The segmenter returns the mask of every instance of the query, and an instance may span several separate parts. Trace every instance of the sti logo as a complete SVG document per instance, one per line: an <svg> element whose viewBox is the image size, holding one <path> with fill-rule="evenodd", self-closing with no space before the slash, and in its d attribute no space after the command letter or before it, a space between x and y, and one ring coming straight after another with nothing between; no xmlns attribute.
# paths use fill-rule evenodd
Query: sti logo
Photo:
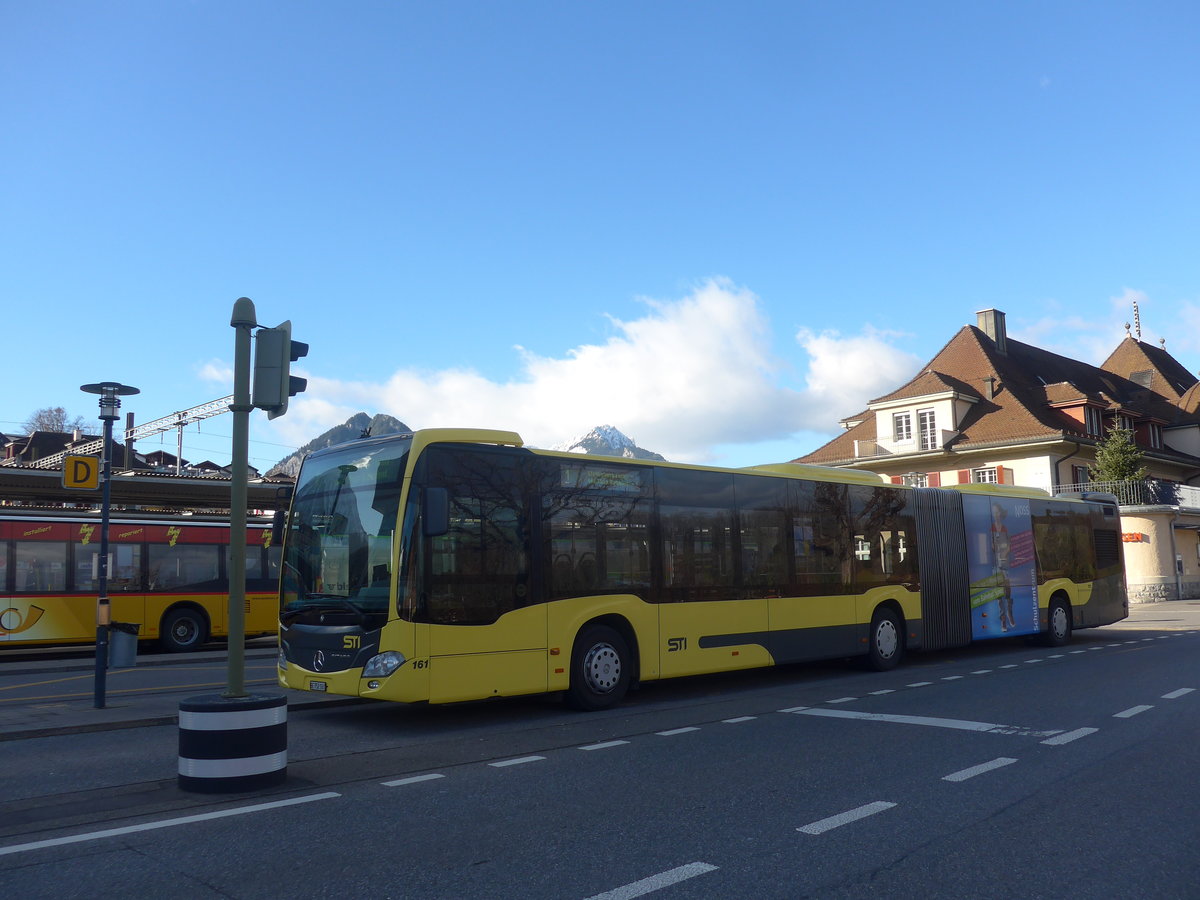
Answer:
<svg viewBox="0 0 1200 900"><path fill-rule="evenodd" d="M668 639L667 646L668 648L668 652L674 652L686 650L687 646L687 641L686 637L676 637Z"/></svg>

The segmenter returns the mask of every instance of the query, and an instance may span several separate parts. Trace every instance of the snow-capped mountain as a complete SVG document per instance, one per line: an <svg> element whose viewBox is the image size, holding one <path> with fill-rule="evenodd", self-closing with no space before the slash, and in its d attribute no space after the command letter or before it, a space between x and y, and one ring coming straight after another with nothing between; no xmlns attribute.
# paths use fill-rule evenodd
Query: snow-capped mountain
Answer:
<svg viewBox="0 0 1200 900"><path fill-rule="evenodd" d="M639 447L633 440L614 427L607 425L595 427L585 435L575 440L554 446L554 450L585 454L656 460L666 460L662 455Z"/></svg>
<svg viewBox="0 0 1200 900"><path fill-rule="evenodd" d="M359 412L343 424L330 429L301 448L278 462L267 472L268 476L282 475L294 478L298 474L301 462L308 453L361 437L367 430L373 437L393 433L407 433L411 431L404 423L389 415L379 414L372 417L363 412Z"/></svg>

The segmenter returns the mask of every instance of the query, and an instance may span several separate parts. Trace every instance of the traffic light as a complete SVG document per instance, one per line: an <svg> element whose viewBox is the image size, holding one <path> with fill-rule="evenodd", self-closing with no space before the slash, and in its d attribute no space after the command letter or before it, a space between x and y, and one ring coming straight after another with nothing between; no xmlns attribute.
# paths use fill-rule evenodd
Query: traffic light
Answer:
<svg viewBox="0 0 1200 900"><path fill-rule="evenodd" d="M256 344L252 393L252 406L267 410L269 420L282 415L287 411L289 398L305 390L307 383L306 379L290 375L290 364L307 355L309 348L308 344L291 340L291 323L289 319L274 328L261 328L255 335Z"/></svg>

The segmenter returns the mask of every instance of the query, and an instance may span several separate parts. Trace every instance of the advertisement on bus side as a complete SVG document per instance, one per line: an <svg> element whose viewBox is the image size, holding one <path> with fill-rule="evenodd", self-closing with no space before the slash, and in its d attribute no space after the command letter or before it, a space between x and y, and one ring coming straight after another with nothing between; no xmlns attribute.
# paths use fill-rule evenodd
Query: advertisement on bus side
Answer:
<svg viewBox="0 0 1200 900"><path fill-rule="evenodd" d="M975 640L1036 633L1038 629L1038 615L1036 581L1036 565L1030 508L1027 499L969 495L964 497L972 618L972 635Z"/></svg>

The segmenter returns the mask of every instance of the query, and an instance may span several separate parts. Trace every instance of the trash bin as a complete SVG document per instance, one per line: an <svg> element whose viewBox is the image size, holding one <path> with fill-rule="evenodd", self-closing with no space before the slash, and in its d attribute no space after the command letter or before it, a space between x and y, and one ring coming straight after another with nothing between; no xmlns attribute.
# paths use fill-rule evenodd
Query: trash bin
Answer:
<svg viewBox="0 0 1200 900"><path fill-rule="evenodd" d="M118 668L131 667L136 664L136 656L138 636L140 625L136 623L112 622L109 626L109 643L108 668Z"/></svg>

